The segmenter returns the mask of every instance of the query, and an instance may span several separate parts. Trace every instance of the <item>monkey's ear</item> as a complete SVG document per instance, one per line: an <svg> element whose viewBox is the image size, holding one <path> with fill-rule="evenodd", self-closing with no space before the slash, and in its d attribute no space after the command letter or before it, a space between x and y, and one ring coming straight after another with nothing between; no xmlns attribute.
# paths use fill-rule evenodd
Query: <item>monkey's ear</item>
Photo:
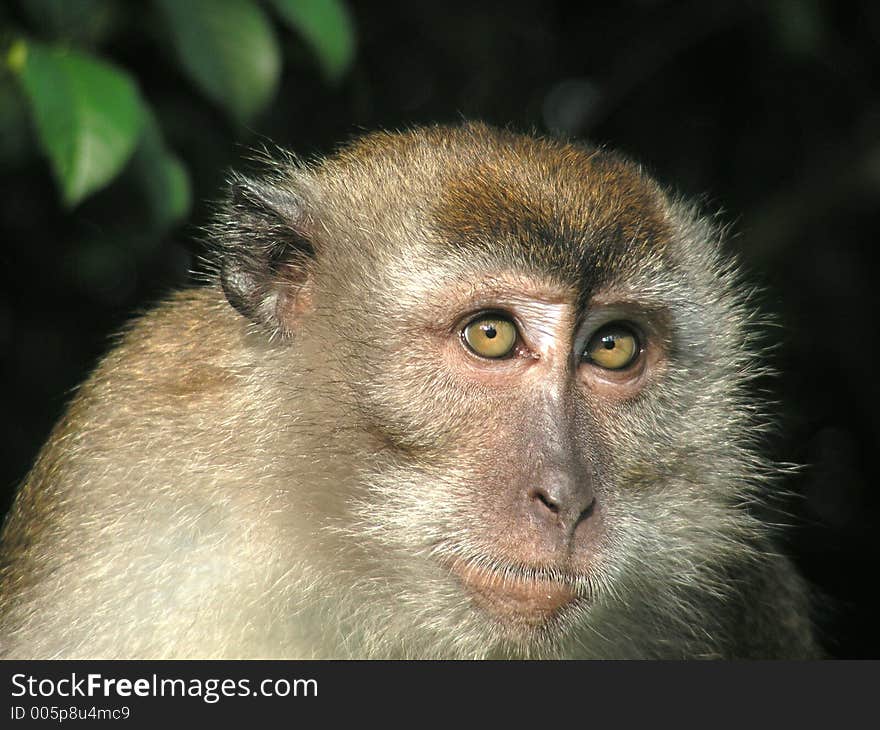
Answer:
<svg viewBox="0 0 880 730"><path fill-rule="evenodd" d="M247 317L284 335L292 333L297 318L309 307L308 285L315 253L306 228L306 215L303 197L295 190L293 179L287 178L256 180L236 175L230 182L227 200L212 229L214 241L219 248L219 268L222 287L230 304Z"/></svg>

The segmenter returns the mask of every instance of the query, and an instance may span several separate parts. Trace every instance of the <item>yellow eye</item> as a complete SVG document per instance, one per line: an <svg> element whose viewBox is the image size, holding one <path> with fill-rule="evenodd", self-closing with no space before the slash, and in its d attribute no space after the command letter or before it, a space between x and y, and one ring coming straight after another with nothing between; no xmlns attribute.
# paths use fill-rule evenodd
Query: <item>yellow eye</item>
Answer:
<svg viewBox="0 0 880 730"><path fill-rule="evenodd" d="M513 322L502 315L486 314L470 322L463 330L463 338L468 347L476 354L486 358L496 359L505 357L511 353L517 341L517 329Z"/></svg>
<svg viewBox="0 0 880 730"><path fill-rule="evenodd" d="M586 349L585 354L586 359L605 369L612 370L621 370L633 363L640 353L641 347L636 335L627 327L620 325L609 325L599 330L591 339Z"/></svg>

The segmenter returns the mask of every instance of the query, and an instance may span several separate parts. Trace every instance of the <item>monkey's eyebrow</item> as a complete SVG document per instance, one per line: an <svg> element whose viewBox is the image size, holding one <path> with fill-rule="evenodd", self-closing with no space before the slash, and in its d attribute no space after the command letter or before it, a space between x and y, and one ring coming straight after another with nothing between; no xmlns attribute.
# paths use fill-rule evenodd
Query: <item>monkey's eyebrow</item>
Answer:
<svg viewBox="0 0 880 730"><path fill-rule="evenodd" d="M591 291L585 291L580 294L579 303L584 309L615 307L638 309L646 312L657 311L667 311L675 309L675 298L664 296L662 292L648 292L642 288L613 283L608 285L598 287Z"/></svg>
<svg viewBox="0 0 880 730"><path fill-rule="evenodd" d="M666 327L670 325L674 315L674 306L669 302L653 297L641 297L629 293L625 294L621 292L618 296L610 294L604 295L590 296L579 302L576 308L576 314L578 321L587 321L592 319L596 316L600 316L604 319L609 316L627 318L647 319L654 320L660 326Z"/></svg>
<svg viewBox="0 0 880 730"><path fill-rule="evenodd" d="M508 308L523 309L529 305L550 306L575 306L576 296L573 291L566 292L557 285L547 286L542 282L533 280L527 284L507 277L498 278L494 277L487 279L476 279L449 282L445 285L433 289L425 297L426 306L422 310L434 328L447 329L455 325L463 315L477 312L481 309Z"/></svg>
<svg viewBox="0 0 880 730"><path fill-rule="evenodd" d="M517 272L501 272L483 273L468 277L448 278L443 281L441 286L437 288L437 299L446 299L458 301L496 299L523 300L536 300L550 304L574 303L577 294L574 289L546 276L534 276Z"/></svg>

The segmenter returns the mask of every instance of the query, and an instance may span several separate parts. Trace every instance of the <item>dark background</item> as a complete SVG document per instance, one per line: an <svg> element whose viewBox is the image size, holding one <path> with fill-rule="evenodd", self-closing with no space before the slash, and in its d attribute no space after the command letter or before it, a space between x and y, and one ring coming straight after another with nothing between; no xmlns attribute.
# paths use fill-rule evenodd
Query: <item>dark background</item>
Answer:
<svg viewBox="0 0 880 730"><path fill-rule="evenodd" d="M783 375L766 383L782 424L766 447L778 460L805 465L778 486L796 494L786 503L788 549L824 598L820 621L829 654L840 657L880 657L880 634L875 606L880 559L875 527L880 507L871 460L880 444L880 390L875 375L878 299L874 258L880 222L880 3L795 0L690 2L634 1L609 4L546 2L446 2L351 3L359 46L354 66L339 86L326 85L297 38L285 36L282 86L273 104L246 129L229 121L187 83L152 27L151 11L142 4L125 4L134 16L95 51L130 69L159 115L168 143L185 163L192 177L194 205L189 221L160 236L137 232L142 206L123 178L70 212L61 209L52 176L26 125L0 141L0 395L0 513L8 502L73 389L110 345L109 337L130 315L189 280L189 269L198 268L198 226L205 223L229 166L240 166L249 149L267 137L304 155L327 151L362 130L474 118L525 130L587 138L627 152L665 183L721 213L735 231L729 242L765 292L762 305L783 325L768 331L773 364ZM8 88L0 86L0 115L17 115ZM15 8L0 8L0 22L29 23Z"/></svg>

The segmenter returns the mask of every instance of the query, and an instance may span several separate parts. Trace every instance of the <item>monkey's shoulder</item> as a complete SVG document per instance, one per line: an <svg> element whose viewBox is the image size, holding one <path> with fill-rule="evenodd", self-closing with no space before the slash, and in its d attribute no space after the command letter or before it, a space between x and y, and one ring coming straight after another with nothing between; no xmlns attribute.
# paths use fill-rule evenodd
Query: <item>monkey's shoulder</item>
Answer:
<svg viewBox="0 0 880 730"><path fill-rule="evenodd" d="M147 387L170 395L194 396L216 387L228 386L230 377L243 362L241 355L246 352L247 322L227 305L223 296L215 287L200 287L179 291L151 310L132 320L121 333L116 344L105 357L81 390L86 394L109 383L116 389L131 388L142 391ZM105 391L101 397L113 394Z"/></svg>
<svg viewBox="0 0 880 730"><path fill-rule="evenodd" d="M246 323L223 303L222 294L209 287L181 291L131 322L75 394L47 440L19 494L16 507L34 512L42 503L58 512L58 499L62 496L68 513L79 500L102 495L109 502L125 503L131 487L154 489L179 481L186 468L206 459L217 450L205 447L222 441L236 426L226 414L243 396L237 395L247 378Z"/></svg>

